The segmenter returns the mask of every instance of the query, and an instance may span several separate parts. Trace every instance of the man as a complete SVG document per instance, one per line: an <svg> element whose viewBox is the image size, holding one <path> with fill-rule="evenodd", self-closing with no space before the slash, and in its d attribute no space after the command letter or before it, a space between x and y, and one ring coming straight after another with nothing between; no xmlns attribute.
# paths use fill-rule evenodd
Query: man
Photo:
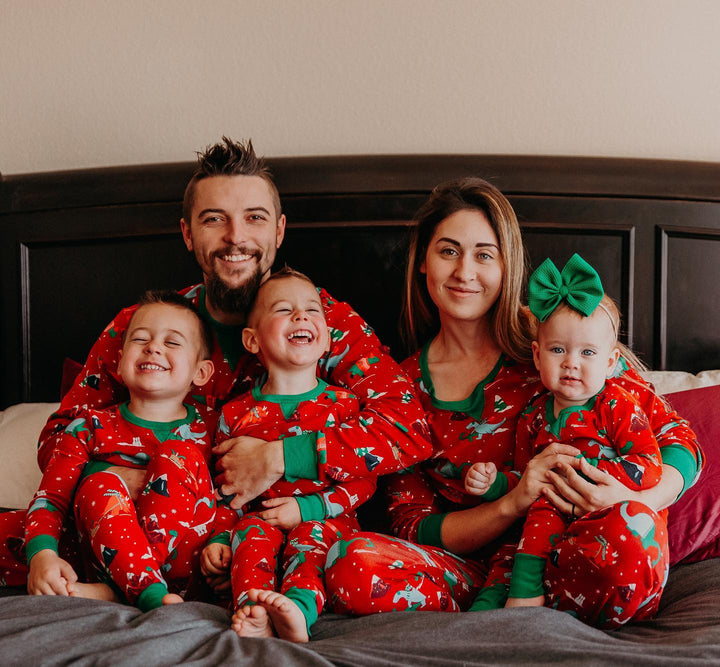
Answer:
<svg viewBox="0 0 720 667"><path fill-rule="evenodd" d="M285 474L299 479L329 476L340 481L363 476L393 472L427 457L431 451L422 408L395 362L383 350L372 330L347 304L336 302L323 290L323 302L333 341L329 354L319 363L324 376L335 384L347 386L365 402L359 418L347 424L330 426L321 433L307 434L269 443L251 438L234 439L217 448L219 475L216 482L223 494L236 493L233 506L238 507L260 494ZM264 371L258 361L242 347L241 330L258 286L269 275L277 250L284 238L286 225L277 190L263 161L256 156L249 140L246 146L226 138L199 155L198 166L185 191L181 229L187 249L193 252L203 273L203 283L183 290L213 327L218 343L213 361L217 370L210 383L188 397L191 402L204 402L219 408L231 394L247 391ZM59 434L82 407L99 408L124 400L126 392L117 375L117 358L121 336L135 308L122 310L93 346L83 370L40 436L38 459L43 470ZM327 456L326 449L339 454Z"/></svg>
<svg viewBox="0 0 720 667"><path fill-rule="evenodd" d="M318 365L321 375L333 384L348 386L363 402L359 417L344 424L330 425L321 432L306 433L280 441L267 442L247 437L228 440L215 449L220 473L215 481L223 494L236 494L232 504L236 508L260 494L282 477L316 479L328 477L339 481L392 472L425 458L432 452L422 407L395 362L384 352L376 335L348 304L337 302L322 290L321 295L332 340L331 349ZM225 138L198 157L198 166L185 191L181 229L187 249L194 253L203 274L203 282L182 291L196 306L215 331L216 344L212 359L216 370L209 383L193 390L186 400L190 403L203 403L219 408L229 396L249 390L263 371L257 359L242 348L241 331L248 308L260 283L268 276L278 248L284 239L286 223L278 192L263 161L256 157L250 140L246 145ZM84 408L102 408L126 400L127 393L116 370L123 334L136 307L125 309L110 323L95 344L75 382L41 432L37 460L44 471L60 434ZM22 584L26 573L17 568L23 557L18 547L24 512L0 514L0 577L8 585ZM140 487L142 478L126 479L131 489Z"/></svg>

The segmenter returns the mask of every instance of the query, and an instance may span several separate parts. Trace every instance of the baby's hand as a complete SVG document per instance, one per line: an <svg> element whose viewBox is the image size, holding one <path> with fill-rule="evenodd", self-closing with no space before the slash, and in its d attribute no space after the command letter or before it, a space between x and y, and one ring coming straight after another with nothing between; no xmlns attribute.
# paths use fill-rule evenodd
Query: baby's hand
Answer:
<svg viewBox="0 0 720 667"><path fill-rule="evenodd" d="M266 521L271 525L287 531L292 529L301 523L302 519L299 504L293 497L279 497L262 501L263 506L269 508L258 513L258 516Z"/></svg>
<svg viewBox="0 0 720 667"><path fill-rule="evenodd" d="M229 588L230 584L229 572L232 554L230 546L219 543L212 543L205 546L201 553L200 562L201 571L205 577L208 584L218 594Z"/></svg>
<svg viewBox="0 0 720 667"><path fill-rule="evenodd" d="M471 466L468 471L465 478L465 489L467 493L474 495L483 495L488 491L496 479L497 471L495 464L491 462L480 462Z"/></svg>
<svg viewBox="0 0 720 667"><path fill-rule="evenodd" d="M43 549L34 555L30 562L27 588L29 595L52 595L69 596L67 585L77 582L77 576L72 566L50 549Z"/></svg>

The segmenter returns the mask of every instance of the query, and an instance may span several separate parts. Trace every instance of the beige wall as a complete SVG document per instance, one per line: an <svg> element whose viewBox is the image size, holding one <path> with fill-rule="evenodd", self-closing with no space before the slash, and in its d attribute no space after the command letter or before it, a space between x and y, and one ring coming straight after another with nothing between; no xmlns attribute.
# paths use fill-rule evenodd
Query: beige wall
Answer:
<svg viewBox="0 0 720 667"><path fill-rule="evenodd" d="M194 151L225 135L253 138L259 153L273 156L368 153L521 153L675 158L720 161L720 1L706 0L151 0L0 0L0 171L5 174L36 171L191 159Z"/></svg>

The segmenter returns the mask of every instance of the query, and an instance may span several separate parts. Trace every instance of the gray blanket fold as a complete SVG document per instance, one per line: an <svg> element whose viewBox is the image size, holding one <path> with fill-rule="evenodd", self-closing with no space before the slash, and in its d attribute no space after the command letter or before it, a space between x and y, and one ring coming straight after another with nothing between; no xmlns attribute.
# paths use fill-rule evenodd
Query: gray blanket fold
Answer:
<svg viewBox="0 0 720 667"><path fill-rule="evenodd" d="M113 603L52 597L0 597L0 661L5 665L194 665L246 664L269 665L464 665L519 664L568 664L637 665L720 664L720 558L673 569L658 617L607 633L587 626L568 615L547 609L516 609L467 614L408 612L350 618L325 613L314 627L312 643L298 646L278 639L239 639L229 628L229 613L208 604L188 602L143 614L136 609Z"/></svg>

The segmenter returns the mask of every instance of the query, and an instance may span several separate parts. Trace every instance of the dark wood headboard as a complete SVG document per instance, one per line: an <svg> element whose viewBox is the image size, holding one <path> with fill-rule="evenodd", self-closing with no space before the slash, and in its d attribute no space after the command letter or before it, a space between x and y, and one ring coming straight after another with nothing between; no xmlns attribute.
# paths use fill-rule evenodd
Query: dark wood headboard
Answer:
<svg viewBox="0 0 720 667"><path fill-rule="evenodd" d="M514 156L427 155L423 156L358 156L270 159L290 226L278 260L306 272L338 298L349 301L375 328L399 359L403 354L396 329L410 218L433 186L442 181L471 174L487 178L508 195L519 216L532 266L548 256L562 263L576 250L598 268L607 290L621 305L628 342L654 368L696 371L720 366L720 308L716 308L720 271L720 164L647 160ZM178 233L182 193L194 166L191 162L9 176L0 180L0 408L19 401L57 400L64 357L83 360L93 341L112 316L150 287L183 287L199 280L199 272Z"/></svg>

